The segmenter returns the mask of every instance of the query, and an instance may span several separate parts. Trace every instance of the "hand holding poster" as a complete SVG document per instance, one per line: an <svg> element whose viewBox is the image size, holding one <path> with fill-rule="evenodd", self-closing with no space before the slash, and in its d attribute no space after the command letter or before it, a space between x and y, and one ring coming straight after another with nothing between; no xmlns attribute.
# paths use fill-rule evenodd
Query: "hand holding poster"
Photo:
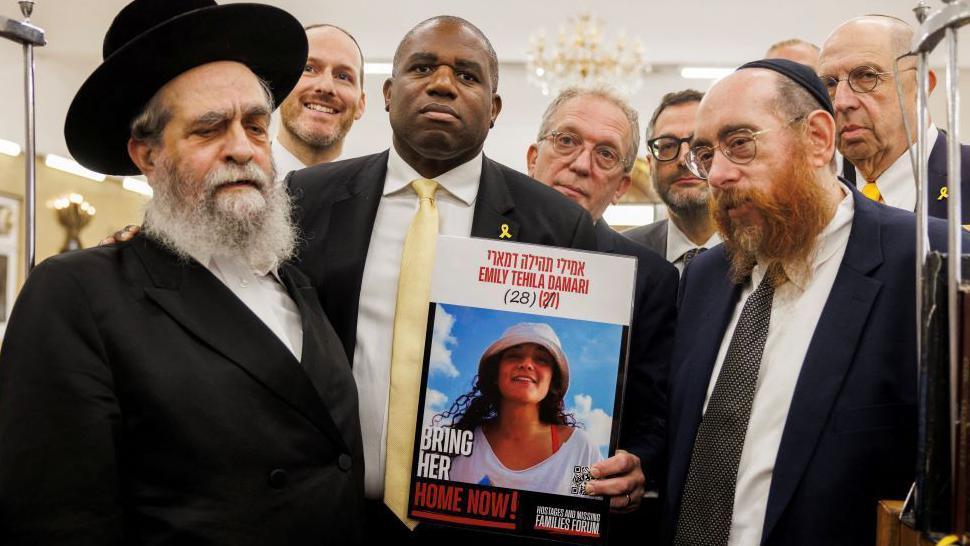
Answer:
<svg viewBox="0 0 970 546"><path fill-rule="evenodd" d="M636 262L632 258L481 239L440 237L437 246L424 364L422 401L417 428L410 500L410 517L441 523L512 532L523 535L595 543L604 539L608 499L584 495L591 465L615 452Z"/></svg>

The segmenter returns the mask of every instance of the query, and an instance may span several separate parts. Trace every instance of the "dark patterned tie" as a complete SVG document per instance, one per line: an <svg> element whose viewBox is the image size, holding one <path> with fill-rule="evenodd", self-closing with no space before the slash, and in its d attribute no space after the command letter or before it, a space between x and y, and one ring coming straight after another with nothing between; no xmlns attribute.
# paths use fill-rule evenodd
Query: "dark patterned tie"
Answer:
<svg viewBox="0 0 970 546"><path fill-rule="evenodd" d="M682 255L683 264L685 269L690 263L694 258L702 252L706 250L703 246L698 248L694 248L689 250Z"/></svg>
<svg viewBox="0 0 970 546"><path fill-rule="evenodd" d="M721 546L727 544L731 525L739 460L745 440L751 409L769 326L774 289L770 273L762 281L745 302L719 374L697 432L684 488L676 531L675 546Z"/></svg>

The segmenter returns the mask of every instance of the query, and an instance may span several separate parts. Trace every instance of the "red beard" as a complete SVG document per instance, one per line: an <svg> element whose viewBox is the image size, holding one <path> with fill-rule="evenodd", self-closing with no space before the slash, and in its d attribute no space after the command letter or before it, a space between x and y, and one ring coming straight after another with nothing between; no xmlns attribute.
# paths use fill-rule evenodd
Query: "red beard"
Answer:
<svg viewBox="0 0 970 546"><path fill-rule="evenodd" d="M819 183L803 149L797 145L786 168L761 188L726 188L718 191L711 203L711 212L731 261L732 282L741 283L748 279L755 264L760 262L771 277L776 287L782 285L789 277L807 281L811 274L811 263L818 236L830 220L832 213L824 187ZM734 221L728 213L728 209L745 204L752 208L757 221Z"/></svg>

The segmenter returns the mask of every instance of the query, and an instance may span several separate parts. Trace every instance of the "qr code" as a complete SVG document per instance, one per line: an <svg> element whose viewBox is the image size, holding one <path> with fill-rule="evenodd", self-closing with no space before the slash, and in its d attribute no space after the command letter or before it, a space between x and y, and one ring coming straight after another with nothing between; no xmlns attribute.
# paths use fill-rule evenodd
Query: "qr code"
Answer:
<svg viewBox="0 0 970 546"><path fill-rule="evenodd" d="M585 483L591 479L590 471L588 466L580 466L578 465L573 467L573 473L570 490L570 494L575 495L585 495Z"/></svg>

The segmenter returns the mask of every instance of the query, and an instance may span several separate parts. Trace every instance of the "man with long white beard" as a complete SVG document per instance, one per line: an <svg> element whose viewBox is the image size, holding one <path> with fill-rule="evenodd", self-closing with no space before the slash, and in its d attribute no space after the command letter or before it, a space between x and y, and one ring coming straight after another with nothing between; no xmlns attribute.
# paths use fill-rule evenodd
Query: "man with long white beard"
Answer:
<svg viewBox="0 0 970 546"><path fill-rule="evenodd" d="M788 60L770 59L749 63L716 84L701 102L687 162L696 176L708 180L712 190L714 217L724 244L698 256L686 270L673 357L668 427L669 465L664 518L664 529L675 545L852 545L874 543L877 500L904 498L915 475L916 435L915 215L871 201L835 174L831 165L836 139L834 111L824 86L810 68ZM945 225L933 219L929 232L931 246L945 245Z"/></svg>
<svg viewBox="0 0 970 546"><path fill-rule="evenodd" d="M296 246L289 197L274 175L268 134L271 112L298 80L307 55L306 36L296 19L280 9L256 4L217 5L210 0L135 0L119 13L105 38L105 61L82 86L69 109L64 135L74 157L87 168L118 175L143 172L156 193L146 209L144 232L124 243L66 254L44 261L30 275L14 308L0 355L0 541L4 544L354 544L360 540L363 505L363 464L356 391L347 358L306 277L286 262Z"/></svg>

